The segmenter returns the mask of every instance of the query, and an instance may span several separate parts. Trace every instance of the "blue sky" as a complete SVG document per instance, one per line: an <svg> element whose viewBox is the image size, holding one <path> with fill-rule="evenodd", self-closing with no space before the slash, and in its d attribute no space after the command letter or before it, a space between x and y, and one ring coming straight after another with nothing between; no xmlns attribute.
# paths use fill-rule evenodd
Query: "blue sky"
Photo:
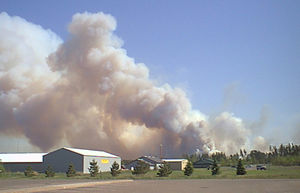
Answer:
<svg viewBox="0 0 300 193"><path fill-rule="evenodd" d="M130 56L138 62L144 63L149 67L151 77L161 83L168 83L174 86L180 86L186 90L194 108L208 115L213 115L223 111L233 112L237 117L241 117L246 122L258 121L261 109L266 109L268 116L267 122L260 128L262 133L270 138L273 143L287 143L292 137L297 125L300 121L300 7L300 1L178 1L140 1L136 0L124 1L23 1L1 0L0 12L6 12L11 16L16 15L52 31L59 35L64 40L68 39L67 25L71 21L72 15L78 12L101 12L108 13L115 17L118 23L116 33L124 42L124 47Z"/></svg>

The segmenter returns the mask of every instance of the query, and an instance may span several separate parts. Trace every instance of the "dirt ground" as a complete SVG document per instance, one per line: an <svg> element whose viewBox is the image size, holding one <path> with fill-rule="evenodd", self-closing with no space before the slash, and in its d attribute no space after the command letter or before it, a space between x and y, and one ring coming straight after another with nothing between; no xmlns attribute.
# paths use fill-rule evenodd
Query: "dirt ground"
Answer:
<svg viewBox="0 0 300 193"><path fill-rule="evenodd" d="M159 192L168 193L172 193L176 192L181 193L190 193L194 192L209 193L214 193L218 192L227 193L291 193L300 193L300 179L202 179L198 180L137 180L133 181L129 180L125 181L104 181L107 183L101 184L103 182L87 180L0 180L0 192L41 192L45 193L60 192L72 192L76 193L85 192L118 193L155 193ZM55 187L63 184L69 184L64 189L60 186L56 190ZM73 187L72 184L81 184L77 187ZM48 187L53 187L50 190L44 189Z"/></svg>

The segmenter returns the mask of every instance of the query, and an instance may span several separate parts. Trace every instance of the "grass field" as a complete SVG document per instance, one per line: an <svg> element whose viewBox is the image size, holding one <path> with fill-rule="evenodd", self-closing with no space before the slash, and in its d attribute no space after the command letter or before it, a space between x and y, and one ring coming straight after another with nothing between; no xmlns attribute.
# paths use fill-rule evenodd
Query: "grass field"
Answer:
<svg viewBox="0 0 300 193"><path fill-rule="evenodd" d="M112 177L109 172L104 172L100 174L96 177L92 177L88 174L80 174L77 176L68 178L64 173L56 173L54 179L101 179L105 180L112 179L159 179L157 180L164 179L244 179L242 178L249 179L293 179L300 178L300 166L292 166L288 167L278 166L269 166L268 170L262 171L258 171L253 169L251 170L247 170L247 174L243 176L237 176L235 168L223 167L221 169L221 174L214 176L211 175L211 171L206 169L194 169L194 173L190 176L185 176L182 171L175 171L168 177L157 177L157 171L150 171L144 175L132 175L130 171L123 171L120 175L116 177ZM0 179L11 179L28 178L24 176L24 173L19 172L10 173L0 174ZM45 174L41 173L39 175L29 178L33 179L46 179Z"/></svg>

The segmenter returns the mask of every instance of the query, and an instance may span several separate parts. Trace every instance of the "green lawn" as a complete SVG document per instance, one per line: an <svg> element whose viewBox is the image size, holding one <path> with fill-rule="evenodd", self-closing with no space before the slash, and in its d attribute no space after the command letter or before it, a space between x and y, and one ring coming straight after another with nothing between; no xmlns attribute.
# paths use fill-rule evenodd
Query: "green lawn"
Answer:
<svg viewBox="0 0 300 193"><path fill-rule="evenodd" d="M123 171L120 175L116 177L112 177L110 173L108 172L101 173L98 177L91 177L87 174L81 174L75 177L69 177L71 178L66 177L65 173L56 173L54 179L102 179L106 180L111 179L167 179L241 179L245 178L250 179L268 178L272 179L293 178L300 178L300 166L292 166L288 167L278 166L269 166L267 171L247 170L247 175L241 176L237 176L235 172L237 171L234 168L224 167L221 168L221 174L214 176L211 175L211 171L206 169L194 169L194 173L190 176L184 176L183 171L175 171L168 177L157 177L157 171L150 171L144 175L140 175L136 176L131 174L131 171ZM10 173L0 174L0 179L16 179L25 178L24 173L18 172ZM45 174L41 173L38 176L30 177L32 179L46 179Z"/></svg>

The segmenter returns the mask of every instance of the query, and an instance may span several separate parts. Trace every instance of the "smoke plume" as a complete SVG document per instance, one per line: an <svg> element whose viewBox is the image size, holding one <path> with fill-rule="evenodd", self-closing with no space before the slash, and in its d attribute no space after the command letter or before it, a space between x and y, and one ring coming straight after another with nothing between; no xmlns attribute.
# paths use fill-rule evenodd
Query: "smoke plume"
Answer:
<svg viewBox="0 0 300 193"><path fill-rule="evenodd" d="M253 147L254 149L259 151L266 152L269 150L269 144L267 140L261 136L256 137L253 141Z"/></svg>
<svg viewBox="0 0 300 193"><path fill-rule="evenodd" d="M169 155L179 155L199 149L209 152L222 151L230 154L237 152L242 148L247 148L251 131L245 127L243 121L230 113L224 112L216 117L209 117L194 109L184 91L179 88L174 88L167 84L158 85L149 78L149 69L142 63L137 63L126 54L126 50L122 48L123 41L115 35L116 21L113 16L102 13L85 13L75 14L68 28L70 35L69 39L64 42L52 32L18 17L12 17L4 13L0 13L0 22L0 133L8 135L18 135L27 137L31 144L38 147L45 152L61 143L76 147L106 150L127 157L131 157L143 154L158 154L160 143L165 147L164 151Z"/></svg>

